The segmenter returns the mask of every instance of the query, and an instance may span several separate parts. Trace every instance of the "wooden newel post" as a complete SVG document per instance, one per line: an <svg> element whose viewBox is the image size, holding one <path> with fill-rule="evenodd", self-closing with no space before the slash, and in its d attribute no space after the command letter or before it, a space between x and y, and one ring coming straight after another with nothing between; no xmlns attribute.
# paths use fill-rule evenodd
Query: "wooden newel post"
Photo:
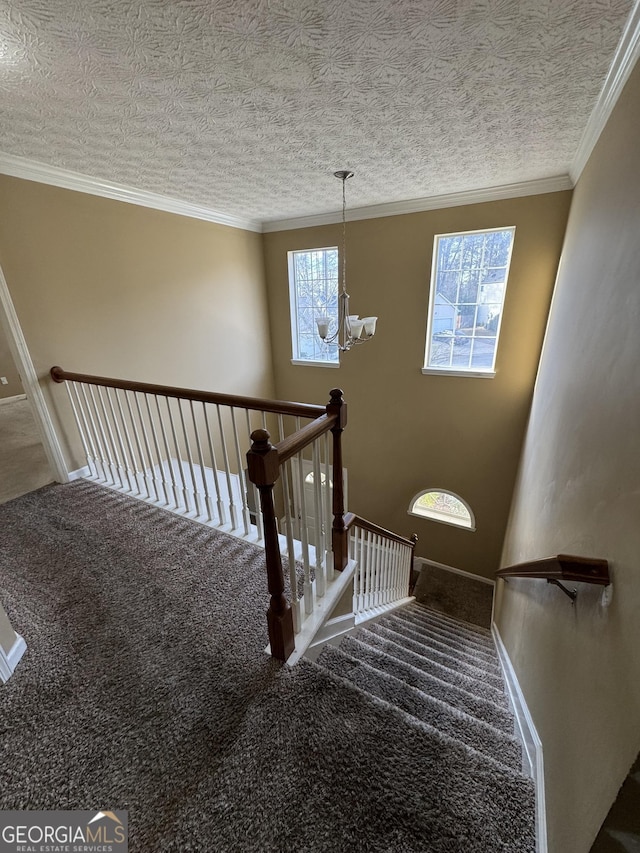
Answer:
<svg viewBox="0 0 640 853"><path fill-rule="evenodd" d="M259 428L251 434L252 445L247 454L249 480L256 485L259 491L261 509L263 517L268 588L271 598L267 613L268 633L272 656L285 662L295 649L294 631L291 607L284 594L284 581L273 497L273 486L279 475L279 463L277 451L271 444L269 431Z"/></svg>
<svg viewBox="0 0 640 853"><path fill-rule="evenodd" d="M415 550L418 540L418 535L415 533L413 533L410 538L413 544L411 552L411 563L409 575L409 587L408 594L412 596L413 590L415 585L413 581L413 568L414 564Z"/></svg>
<svg viewBox="0 0 640 853"><path fill-rule="evenodd" d="M342 389L333 389L330 393L330 400L326 408L328 414L336 414L338 417L335 425L331 430L333 438L333 501L332 546L335 570L341 571L346 567L348 560L348 541L349 533L345 524L344 515L345 511L344 498L343 468L341 438L347 422L347 406L343 398Z"/></svg>

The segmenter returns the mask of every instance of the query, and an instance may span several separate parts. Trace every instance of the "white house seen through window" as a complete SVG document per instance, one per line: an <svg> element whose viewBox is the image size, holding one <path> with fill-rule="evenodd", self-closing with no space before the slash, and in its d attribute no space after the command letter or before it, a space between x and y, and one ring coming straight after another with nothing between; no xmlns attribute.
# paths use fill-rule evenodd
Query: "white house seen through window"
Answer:
<svg viewBox="0 0 640 853"><path fill-rule="evenodd" d="M316 320L320 316L329 317L329 336L336 330L338 321L338 248L327 248L288 252L292 342L293 360L297 361L321 364L338 364L338 348L323 343L318 334Z"/></svg>
<svg viewBox="0 0 640 853"><path fill-rule="evenodd" d="M424 372L442 372L493 375L515 228L505 228L435 236Z"/></svg>

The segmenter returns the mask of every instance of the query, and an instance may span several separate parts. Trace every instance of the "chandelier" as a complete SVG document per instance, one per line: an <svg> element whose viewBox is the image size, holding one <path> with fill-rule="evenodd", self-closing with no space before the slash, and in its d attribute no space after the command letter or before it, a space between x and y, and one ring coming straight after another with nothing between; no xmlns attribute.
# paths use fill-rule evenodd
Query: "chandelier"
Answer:
<svg viewBox="0 0 640 853"><path fill-rule="evenodd" d="M355 175L352 171L344 170L333 173L342 182L342 284L338 304L338 326L334 333L329 336L330 318L325 315L317 317L316 321L318 333L323 342L328 345L335 346L342 352L347 351L356 345L368 341L375 333L377 317L360 317L349 313L349 295L346 290L346 181Z"/></svg>

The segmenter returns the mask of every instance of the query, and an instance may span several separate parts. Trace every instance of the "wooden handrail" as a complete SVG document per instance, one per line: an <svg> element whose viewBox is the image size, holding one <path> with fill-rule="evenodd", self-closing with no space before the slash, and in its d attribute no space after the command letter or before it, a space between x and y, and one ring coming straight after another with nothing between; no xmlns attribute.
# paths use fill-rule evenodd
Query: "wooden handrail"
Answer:
<svg viewBox="0 0 640 853"><path fill-rule="evenodd" d="M337 420L337 415L330 415L325 412L324 414L307 424L299 430L283 439L275 445L278 455L278 459L281 464L287 461L306 447L320 436L332 429Z"/></svg>
<svg viewBox="0 0 640 853"><path fill-rule="evenodd" d="M261 398L207 392L184 388L109 378L65 371L60 366L53 366L50 371L51 378L58 383L69 381L169 397L186 399L198 402L209 403L285 415L310 418L316 418L326 413L326 408L322 406Z"/></svg>
<svg viewBox="0 0 640 853"><path fill-rule="evenodd" d="M406 538L392 532L351 512L349 512L344 515L345 526L347 530L353 526L357 526L365 530L409 547L414 548L417 541L417 535L414 533L412 538Z"/></svg>
<svg viewBox="0 0 640 853"><path fill-rule="evenodd" d="M505 579L513 577L546 579L547 583L557 586L575 603L577 595L577 589L571 590L564 586L563 581L577 582L595 584L606 586L610 584L610 579L607 560L569 555L558 555L553 557L522 563L496 571L496 577Z"/></svg>
<svg viewBox="0 0 640 853"><path fill-rule="evenodd" d="M523 563L501 569L496 572L496 577L513 577L536 578L598 584L605 586L610 584L610 579L607 560L568 555L558 555L552 557Z"/></svg>

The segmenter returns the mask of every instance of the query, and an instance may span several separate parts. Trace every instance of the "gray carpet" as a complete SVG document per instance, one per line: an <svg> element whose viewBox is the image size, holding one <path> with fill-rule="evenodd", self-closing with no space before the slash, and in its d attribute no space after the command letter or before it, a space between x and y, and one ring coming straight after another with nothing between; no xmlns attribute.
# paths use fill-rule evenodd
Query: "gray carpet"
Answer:
<svg viewBox="0 0 640 853"><path fill-rule="evenodd" d="M29 404L28 400L20 400L0 405L0 504L52 482L53 477Z"/></svg>
<svg viewBox="0 0 640 853"><path fill-rule="evenodd" d="M490 628L493 596L493 585L468 576L441 569L437 566L426 564L420 570L413 593L418 601L437 611L486 628Z"/></svg>
<svg viewBox="0 0 640 853"><path fill-rule="evenodd" d="M492 684L474 693L473 667L488 656L485 636L465 655L459 639L455 655L425 664L424 675L445 685L430 707L441 713L446 696L458 700L452 732L440 731L426 710L422 719L382 695L374 696L330 669L306 661L291 671L265 656L267 600L263 553L231 537L81 480L71 485L49 487L0 506L0 598L29 648L12 678L0 690L0 808L128 808L131 851L236 851L244 853L339 851L469 853L533 851L531 783L513 769L514 755L490 756L498 744L509 744L507 707L487 698L500 693ZM411 615L414 635L439 630L442 639L453 631L447 620L424 629L419 612ZM441 675L445 669L455 673L454 659L467 667L448 687ZM468 743L460 739L462 721L474 716Z"/></svg>

